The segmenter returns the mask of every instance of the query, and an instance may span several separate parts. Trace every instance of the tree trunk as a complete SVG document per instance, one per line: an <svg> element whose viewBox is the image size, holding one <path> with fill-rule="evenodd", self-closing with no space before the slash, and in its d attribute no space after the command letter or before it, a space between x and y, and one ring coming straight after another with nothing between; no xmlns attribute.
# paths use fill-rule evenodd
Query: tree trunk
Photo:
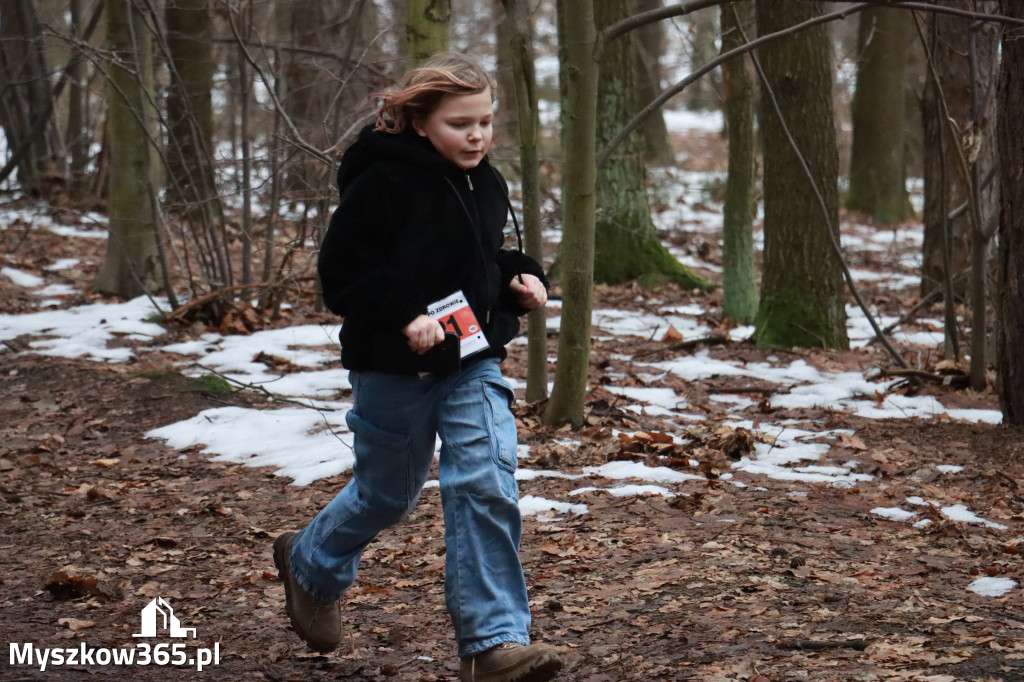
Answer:
<svg viewBox="0 0 1024 682"><path fill-rule="evenodd" d="M35 196L48 195L47 181L56 179L62 174L63 158L54 128L48 125L41 131L35 130L39 121L49 119L53 110L52 91L49 78L50 73L43 47L43 32L32 0L3 0L0 4L0 122L5 132L8 150L15 150L23 144L30 145L17 165L17 178L23 192Z"/></svg>
<svg viewBox="0 0 1024 682"><path fill-rule="evenodd" d="M596 121L598 81L598 66L594 52L596 37L594 18L594 0L559 0L559 13L564 19L564 53L567 63L565 127L563 133L566 153L563 182L564 224L561 254L563 305L557 364L552 394L544 414L546 424L582 423L589 371L593 280L596 165Z"/></svg>
<svg viewBox="0 0 1024 682"><path fill-rule="evenodd" d="M754 119L754 91L746 57L739 56L722 63L722 72L725 118L729 137L728 160L728 173L723 211L723 314L744 325L753 323L757 314L758 300L753 241L753 219L756 208L754 190L756 169ZM721 9L722 40L720 49L723 53L740 46L744 41L739 26L746 28L753 16L753 7L750 1L722 4Z"/></svg>
<svg viewBox="0 0 1024 682"><path fill-rule="evenodd" d="M638 279L644 284L659 284L669 280L686 289L710 287L710 283L681 264L662 243L651 219L642 135L632 133L597 172L598 213L594 275L596 281L613 284ZM636 32L630 32L605 45L600 58L597 134L598 144L606 145L639 109L636 75L638 55ZM630 16L631 0L601 0L594 5L597 30Z"/></svg>
<svg viewBox="0 0 1024 682"><path fill-rule="evenodd" d="M519 113L516 98L516 90L517 86L513 52L515 48L514 43L517 38L511 15L513 3L518 0L502 0L494 5L497 14L499 5L503 8L499 16L495 16L495 46L497 65L495 77L497 84L497 107L493 123L494 137L492 148L496 151L519 145Z"/></svg>
<svg viewBox="0 0 1024 682"><path fill-rule="evenodd" d="M70 155L69 173L72 193L76 198L83 194L86 187L85 176L88 158L89 133L86 114L87 108L86 96L87 90L85 86L87 68L85 60L74 56L69 70L67 139ZM72 35L80 40L85 27L81 16L82 0L72 0L70 4L70 14Z"/></svg>
<svg viewBox="0 0 1024 682"><path fill-rule="evenodd" d="M502 0L505 6L509 45L508 55L513 69L514 90L508 94L515 104L522 173L523 214L523 227L526 253L539 263L543 263L543 245L540 204L539 143L540 129L536 73L532 45L532 29L526 0ZM544 310L530 312L528 319L528 364L526 394L527 401L534 402L547 398L547 350L546 317Z"/></svg>
<svg viewBox="0 0 1024 682"><path fill-rule="evenodd" d="M998 89L997 129L999 154L999 180L1001 187L999 223L999 251L998 286L996 299L997 311L997 389L1005 423L1024 428L1024 137L1020 133L1020 116L1024 109L1024 44L1019 29L1005 26L1002 35L1002 63ZM1024 20L1024 5L1017 0L1000 0L1000 14Z"/></svg>
<svg viewBox="0 0 1024 682"><path fill-rule="evenodd" d="M447 51L449 43L449 26L451 15L451 0L409 0L406 21L406 35L407 55L412 65L418 65L435 54Z"/></svg>
<svg viewBox="0 0 1024 682"><path fill-rule="evenodd" d="M345 41L345 17L353 5L312 0L295 0L289 5L279 5L278 13L285 15L280 22L287 42L301 49L286 52L282 106L305 142L318 149L328 148L336 142L333 126L334 116L333 109L340 101L338 76L339 60L331 56ZM286 169L284 187L292 200L313 202L318 198L327 179L321 161L307 154L299 154ZM364 93L349 89L352 83L346 83L345 98L356 102Z"/></svg>
<svg viewBox="0 0 1024 682"><path fill-rule="evenodd" d="M153 181L156 133L155 95L151 27L156 25L155 17L145 14L135 2L126 0L104 0L107 19L107 38L114 60L109 66L108 101L108 140L110 159L109 214L109 233L106 255L98 273L95 288L100 292L129 298L158 290L162 279L157 240L155 187Z"/></svg>
<svg viewBox="0 0 1024 682"><path fill-rule="evenodd" d="M884 224L898 223L914 214L905 185L904 142L904 78L911 35L913 18L906 10L881 7L874 7L861 12L858 37L859 57L855 93L852 104L853 136L847 208L868 214L872 219Z"/></svg>
<svg viewBox="0 0 1024 682"><path fill-rule="evenodd" d="M924 143L923 167L925 188L923 257L921 296L943 289L946 277L953 277L970 265L971 219L968 211L960 211L957 217L947 220L949 214L969 200L970 183L961 172L956 147L968 148L978 141L981 147L975 150L980 177L984 178L996 164L996 148L993 134L986 134L983 126L994 119L995 109L996 43L994 31L986 30L979 35L976 45L978 72L973 80L971 75L972 29L970 21L957 17L928 13L926 36L938 85L930 72L921 102ZM981 193L979 210L982 216L993 215L997 208L997 194L993 188ZM951 0L948 5L954 8L993 11L996 3L986 0L977 4L971 0ZM966 279L953 286L956 296L967 295ZM982 109L974 114L974 93L978 93ZM950 118L957 131L955 137L950 129Z"/></svg>
<svg viewBox="0 0 1024 682"><path fill-rule="evenodd" d="M639 103L644 106L655 99L662 91L662 73L661 60L665 50L666 37L664 22L651 22L637 29L639 57L636 61ZM644 119L641 129L644 140L645 159L652 166L673 166L675 159L663 113L660 109ZM635 11L641 12L659 9L663 6L662 0L635 0Z"/></svg>
<svg viewBox="0 0 1024 682"><path fill-rule="evenodd" d="M833 241L838 239L838 158L832 106L832 57L826 27L817 26L764 45L758 52L767 82L761 100L761 125L764 153L764 228L765 242L761 300L756 323L755 339L760 346L848 348L841 267ZM820 4L793 0L756 0L758 31L763 36L820 15Z"/></svg>
<svg viewBox="0 0 1024 682"><path fill-rule="evenodd" d="M165 16L171 80L167 98L168 145L166 151L168 170L167 202L179 213L212 225L220 223L222 214L213 171L213 116L211 98L215 68L212 49L212 23L207 0L173 0L166 5Z"/></svg>
<svg viewBox="0 0 1024 682"><path fill-rule="evenodd" d="M706 64L716 57L715 42L719 35L719 30L717 25L718 11L713 6L692 12L689 16L690 68L691 72ZM687 88L684 98L688 109L698 111L717 110L720 106L716 73L713 71L706 74Z"/></svg>

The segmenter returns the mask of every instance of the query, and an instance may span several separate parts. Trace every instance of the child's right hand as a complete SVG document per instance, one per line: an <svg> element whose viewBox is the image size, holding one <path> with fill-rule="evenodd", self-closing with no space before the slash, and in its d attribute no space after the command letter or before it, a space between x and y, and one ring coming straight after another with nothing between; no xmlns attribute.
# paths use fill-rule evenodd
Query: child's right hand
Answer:
<svg viewBox="0 0 1024 682"><path fill-rule="evenodd" d="M409 347L416 353L421 355L427 352L435 345L444 340L444 332L439 322L425 315L421 314L402 329L402 333L406 336Z"/></svg>

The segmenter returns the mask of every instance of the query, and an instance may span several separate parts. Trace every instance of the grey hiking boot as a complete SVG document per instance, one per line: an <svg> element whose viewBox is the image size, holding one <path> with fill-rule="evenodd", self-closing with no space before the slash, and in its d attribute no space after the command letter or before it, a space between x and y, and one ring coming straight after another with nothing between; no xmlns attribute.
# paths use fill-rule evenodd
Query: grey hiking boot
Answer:
<svg viewBox="0 0 1024 682"><path fill-rule="evenodd" d="M290 569L290 552L296 532L285 532L278 536L273 543L274 561L279 573L279 579L284 583L286 598L286 610L292 626L301 639L307 643L309 647L318 652L325 653L335 650L341 641L341 627L340 600L330 603L322 603L306 592L294 578Z"/></svg>
<svg viewBox="0 0 1024 682"><path fill-rule="evenodd" d="M554 648L546 644L532 644L527 646L517 643L508 642L474 656L463 658L460 665L459 682L546 682L552 679L562 667L562 663Z"/></svg>

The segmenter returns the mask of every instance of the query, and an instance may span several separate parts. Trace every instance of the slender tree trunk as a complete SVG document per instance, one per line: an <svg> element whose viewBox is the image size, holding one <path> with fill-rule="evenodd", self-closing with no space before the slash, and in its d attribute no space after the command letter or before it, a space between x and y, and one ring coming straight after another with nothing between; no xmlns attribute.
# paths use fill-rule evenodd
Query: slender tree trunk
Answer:
<svg viewBox="0 0 1024 682"><path fill-rule="evenodd" d="M412 64L420 64L434 54L447 51L449 42L449 25L451 17L451 0L409 0L406 21L406 36L407 54Z"/></svg>
<svg viewBox="0 0 1024 682"><path fill-rule="evenodd" d="M865 213L878 222L886 224L898 223L914 214L905 185L904 138L905 71L912 30L913 15L902 9L876 7L861 12L858 37L859 57L855 93L852 105L853 139L850 169L850 187L846 202L847 208Z"/></svg>
<svg viewBox="0 0 1024 682"><path fill-rule="evenodd" d="M666 37L664 22L652 22L638 29L638 43L639 57L636 61L637 69L637 80L640 106L644 106L655 99L662 91L662 73L661 60L665 50ZM660 109L645 118L641 129L644 140L645 159L652 166L673 166L675 159L663 113ZM663 6L662 0L634 0L636 13L658 9Z"/></svg>
<svg viewBox="0 0 1024 682"><path fill-rule="evenodd" d="M832 104L832 56L826 27L817 26L767 44L757 51L767 80L761 99L761 123L764 151L764 222L765 244L761 300L757 318L755 337L758 345L839 348L848 347L841 266L832 239L838 239L838 158ZM759 34L768 34L817 16L822 10L819 4L797 0L756 0Z"/></svg>
<svg viewBox="0 0 1024 682"><path fill-rule="evenodd" d="M162 281L157 239L155 188L153 183L156 133L155 93L151 28L156 25L155 17L145 14L135 1L128 0L104 0L107 19L107 38L114 61L109 67L108 102L108 143L110 152L109 231L106 255L98 273L95 288L101 292L129 298L158 290Z"/></svg>
<svg viewBox="0 0 1024 682"><path fill-rule="evenodd" d="M539 143L540 129L536 75L532 42L532 28L527 0L503 0L506 13L505 23L508 34L508 55L513 71L514 90L508 93L514 99L522 170L523 226L526 253L539 263L544 262L540 204ZM546 315L542 309L528 315L528 364L526 398L530 403L547 398L547 354Z"/></svg>
<svg viewBox="0 0 1024 682"><path fill-rule="evenodd" d="M75 57L69 72L67 138L70 155L70 163L69 172L72 194L77 196L82 194L86 186L85 175L88 157L89 132L86 119L86 62L82 59ZM77 39L81 39L84 27L81 12L82 0L72 0L70 4L70 13L72 34Z"/></svg>
<svg viewBox="0 0 1024 682"><path fill-rule="evenodd" d="M598 171L597 181L598 213L594 275L596 281L613 284L636 279L645 284L659 284L670 280L687 289L709 287L710 283L681 264L662 243L651 218L642 136L635 132L624 141ZM605 45L601 55L598 96L597 139L602 146L612 139L640 108L636 78L638 57L637 32L630 32ZM632 0L601 0L594 5L596 26L599 30L631 15Z"/></svg>
<svg viewBox="0 0 1024 682"><path fill-rule="evenodd" d="M997 389L1005 423L1024 428L1024 138L1021 134L1019 117L1024 110L1024 44L1019 29L1004 26L1002 36L1002 63L998 89L997 129L999 154L999 179L1002 188L999 219L999 259L997 301ZM1000 0L1000 14L1024 19L1024 5L1016 0Z"/></svg>
<svg viewBox="0 0 1024 682"><path fill-rule="evenodd" d="M758 301L753 241L753 219L756 208L754 193L756 167L754 123L754 91L746 57L740 55L722 64L722 74L725 117L729 138L728 173L723 211L723 314L741 324L753 324L757 313ZM721 8L722 41L720 49L723 53L740 46L744 41L738 26L752 24L753 4L747 1L723 4Z"/></svg>
<svg viewBox="0 0 1024 682"><path fill-rule="evenodd" d="M559 0L559 12L564 19L564 45L566 81L564 144L567 153L563 179L564 227L562 245L562 273L563 311L558 350L558 360L552 393L544 415L547 424L582 423L589 371L593 280L596 169L596 123L598 80L598 66L594 52L596 37L594 18L594 0Z"/></svg>

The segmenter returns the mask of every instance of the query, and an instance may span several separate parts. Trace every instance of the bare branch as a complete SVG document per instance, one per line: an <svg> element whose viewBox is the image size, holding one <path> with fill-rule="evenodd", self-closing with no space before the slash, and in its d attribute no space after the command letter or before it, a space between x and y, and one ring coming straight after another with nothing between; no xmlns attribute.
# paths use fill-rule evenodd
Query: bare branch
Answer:
<svg viewBox="0 0 1024 682"><path fill-rule="evenodd" d="M730 0L692 0L688 2L639 13L610 25L599 34L597 44L598 54L604 44L630 31L651 23L678 16L682 16L706 8L722 4Z"/></svg>
<svg viewBox="0 0 1024 682"><path fill-rule="evenodd" d="M786 36L794 34L816 25L842 19L871 7L873 3L865 2L846 9L812 18L783 30L759 37L741 46L723 53L686 77L682 81L667 89L629 121L615 137L599 153L597 159L598 166L603 165L617 146L639 127L648 116L700 77L732 58L751 51L761 45Z"/></svg>

